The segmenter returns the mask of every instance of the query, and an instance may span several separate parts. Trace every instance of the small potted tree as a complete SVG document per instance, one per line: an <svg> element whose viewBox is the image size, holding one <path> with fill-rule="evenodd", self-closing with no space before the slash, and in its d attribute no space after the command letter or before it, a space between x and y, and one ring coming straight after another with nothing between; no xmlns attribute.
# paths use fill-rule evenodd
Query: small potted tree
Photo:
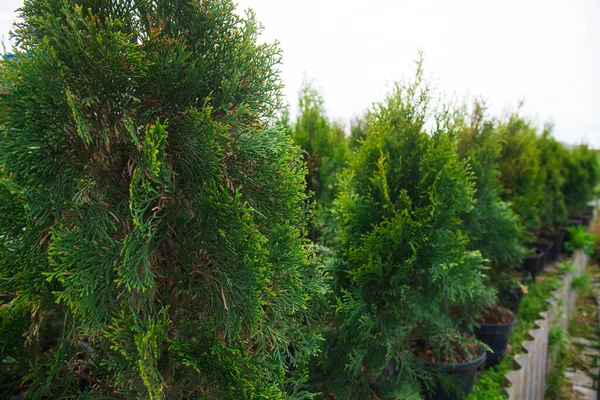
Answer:
<svg viewBox="0 0 600 400"><path fill-rule="evenodd" d="M521 243L527 245L529 250L523 263L524 268L528 271L534 280L541 269L544 252L532 244L540 228L540 219L539 210L543 196L543 176L540 169L540 150L537 146L536 129L517 112L509 116L507 120L498 122L498 129L502 142L502 149L499 163L500 171L500 180L502 188L501 198L510 204L513 210L517 215L523 228L521 239Z"/></svg>
<svg viewBox="0 0 600 400"><path fill-rule="evenodd" d="M339 262L335 270L334 286L337 297L336 314L332 322L323 364L327 374L327 392L336 398L353 399L376 398L407 398L418 396L423 384L431 393L452 398L470 390L476 369L484 361L485 353L478 341L463 334L464 327L473 325L472 315L463 311L467 309L475 311L493 302L493 291L485 287L483 271L485 264L479 252L467 250L468 239L461 229L461 217L474 207L474 189L467 163L458 159L456 151L457 125L450 110L431 110L431 88L424 83L420 62L415 81L394 86L390 95L370 111L366 135L349 168L344 171L335 205L335 213L340 233ZM429 120L435 126L430 132L425 127Z"/></svg>
<svg viewBox="0 0 600 400"><path fill-rule="evenodd" d="M538 140L538 146L540 150L540 166L544 180L544 195L542 199L540 210L541 229L540 234L540 240L545 240L550 242L549 247L546 242L546 250L545 259L556 260L559 258L564 238L566 231L560 227L566 222L567 216L567 211L563 189L565 178L565 169L564 162L566 148L551 135L552 126L546 126L542 134ZM545 242L539 242L543 246Z"/></svg>
<svg viewBox="0 0 600 400"><path fill-rule="evenodd" d="M464 231L470 238L469 246L470 250L479 250L484 258L489 261L489 267L486 271L487 278L486 283L497 290L499 302L488 308L483 310L477 319L479 326L475 329L476 337L490 347L492 351L487 355L486 365L490 366L496 364L506 349L520 301L522 297L521 283L513 275L514 267L522 262L524 251L520 244L521 228L517 217L507 203L500 199L499 160L502 147L501 138L497 131L493 121L485 118L485 106L481 101L475 101L470 119L462 126L458 148L459 156L468 162L475 177L476 203L473 210L464 216Z"/></svg>

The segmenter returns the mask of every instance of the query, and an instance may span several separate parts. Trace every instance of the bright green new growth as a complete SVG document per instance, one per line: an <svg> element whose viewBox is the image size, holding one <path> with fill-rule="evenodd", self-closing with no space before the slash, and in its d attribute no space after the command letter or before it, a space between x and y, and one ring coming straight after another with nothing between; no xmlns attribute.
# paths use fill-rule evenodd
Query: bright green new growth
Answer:
<svg viewBox="0 0 600 400"><path fill-rule="evenodd" d="M517 214L524 229L522 241L530 241L540 228L540 218L539 211L543 196L544 180L540 167L540 151L537 145L536 129L516 113L507 120L499 123L498 128L503 145L500 160L500 180L502 187L501 197L505 201L509 202L513 210Z"/></svg>
<svg viewBox="0 0 600 400"><path fill-rule="evenodd" d="M316 205L310 229L310 237L314 242L323 235L325 230L331 230L331 208L338 184L337 176L342 170L349 156L348 148L343 129L338 125L329 121L325 114L323 98L311 81L305 81L299 92L299 110L297 118L294 124L288 128L294 140L303 150L308 169L307 180L307 189L314 194ZM325 237L330 237L333 233L325 232Z"/></svg>
<svg viewBox="0 0 600 400"><path fill-rule="evenodd" d="M475 177L475 194L476 202L473 211L464 216L464 233L470 238L469 248L473 250L479 250L484 258L490 261L491 268L487 271L490 284L500 290L511 286L513 268L522 262L523 250L519 243L522 228L517 217L508 204L500 199L501 188L499 178L499 161L502 148L502 143L494 122L485 118L485 105L475 101L470 119L462 127L459 138L458 151L460 157L468 162Z"/></svg>
<svg viewBox="0 0 600 400"><path fill-rule="evenodd" d="M330 333L324 369L329 372L328 388L338 398L350 399L379 398L418 398L420 378L428 381L421 359L414 358L413 352L418 340L423 340L437 359L453 358L453 342L465 347L465 339L460 333L480 307L488 306L494 297L483 285L483 259L479 253L466 250L468 239L461 231L461 216L472 210L474 202L472 176L466 163L458 159L456 151L457 128L450 113L445 111L437 113L430 109L431 95L429 88L422 80L422 72L419 63L416 80L406 85L396 85L387 99L371 111L366 137L350 166L342 175L340 189L335 205L335 214L340 227L340 263L335 272L335 288L338 300L334 327ZM431 116L435 117L435 127L432 133L426 132L425 125Z"/></svg>
<svg viewBox="0 0 600 400"><path fill-rule="evenodd" d="M321 342L313 308L326 290L319 269L309 263L307 241L300 236L305 224L305 171L300 152L281 129L268 128L267 122L280 107L279 50L275 45L258 43L260 29L251 12L244 18L237 16L231 1L158 0L141 2L105 0L73 1L26 0L16 33L20 46L17 60L3 60L0 87L0 266L1 290L0 324L10 324L15 313L26 313L28 325L14 327L27 335L28 346L0 343L17 361L7 373L26 377L30 398L52 397L257 399L302 398L303 366Z"/></svg>

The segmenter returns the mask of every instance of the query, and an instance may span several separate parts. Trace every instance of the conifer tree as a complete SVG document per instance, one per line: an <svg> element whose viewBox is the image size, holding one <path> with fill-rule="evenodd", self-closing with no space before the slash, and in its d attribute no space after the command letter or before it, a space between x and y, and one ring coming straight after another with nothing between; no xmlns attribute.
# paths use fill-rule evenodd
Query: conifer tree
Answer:
<svg viewBox="0 0 600 400"><path fill-rule="evenodd" d="M449 112L434 112L430 105L432 93L426 83L419 63L416 79L409 83L396 85L391 94L371 111L365 140L341 178L340 190L334 208L340 231L339 264L335 270L334 285L337 296L337 306L323 366L328 378L328 390L335 398L354 399L379 398L419 398L419 381L430 382L421 359L414 354L415 348L423 342L437 360L455 357L453 344L466 348L467 340L459 333L475 315L455 311L467 308L473 312L493 301L492 293L482 285L484 261L479 253L467 250L468 239L461 231L461 216L473 209L473 183L466 162L459 160L456 151L457 128ZM435 119L435 128L429 133L425 127L431 116Z"/></svg>
<svg viewBox="0 0 600 400"><path fill-rule="evenodd" d="M303 149L308 169L307 180L307 189L314 195L315 207L310 229L310 237L314 242L322 235L324 230L330 230L332 224L330 211L337 188L337 176L343 168L348 158L349 154L344 131L338 124L330 122L325 113L323 97L315 87L313 81L305 80L300 90L298 99L299 109L297 118L293 125L288 128L295 142ZM325 236L330 237L332 232Z"/></svg>
<svg viewBox="0 0 600 400"><path fill-rule="evenodd" d="M280 108L279 50L277 45L259 43L260 26L251 12L239 17L231 1L153 0L26 0L16 30L17 58L1 61L0 104L0 301L0 332L6 332L16 312L26 316L26 326L16 324L28 341L3 346L16 361L8 368L16 378L23 377L29 398L136 398L259 399L302 398L303 366L320 343L316 309L326 289L320 270L309 262L308 240L301 236L306 220L305 170L300 151L282 131L267 124Z"/></svg>
<svg viewBox="0 0 600 400"><path fill-rule="evenodd" d="M517 214L524 229L521 241L526 242L531 241L540 228L540 210L543 194L543 177L540 167L540 150L537 146L536 130L531 124L517 113L513 113L507 120L499 123L498 128L503 144L500 160L500 179L502 187L501 197L505 201L509 202L513 210Z"/></svg>
<svg viewBox="0 0 600 400"><path fill-rule="evenodd" d="M597 153L586 145L583 144L570 149L564 153L565 171L565 181L563 187L568 214L573 217L585 210L588 202L592 200L595 195L596 187L600 181L600 164Z"/></svg>
<svg viewBox="0 0 600 400"><path fill-rule="evenodd" d="M493 121L485 117L485 104L475 101L471 117L461 130L458 148L460 157L468 162L475 176L475 193L476 203L473 211L464 216L464 230L470 239L469 248L475 250L479 250L484 258L490 261L490 269L486 271L490 278L489 283L501 292L513 286L511 273L516 265L520 264L524 254L519 242L521 235L521 228L518 218L507 203L500 199L501 188L499 178L499 161L502 148L501 138Z"/></svg>
<svg viewBox="0 0 600 400"><path fill-rule="evenodd" d="M544 194L542 198L540 210L540 217L541 227L544 233L550 234L554 233L567 218L567 211L563 189L565 179L564 175L565 173L564 146L554 138L552 136L552 126L547 125L538 140L538 146L540 150L540 168L543 179Z"/></svg>

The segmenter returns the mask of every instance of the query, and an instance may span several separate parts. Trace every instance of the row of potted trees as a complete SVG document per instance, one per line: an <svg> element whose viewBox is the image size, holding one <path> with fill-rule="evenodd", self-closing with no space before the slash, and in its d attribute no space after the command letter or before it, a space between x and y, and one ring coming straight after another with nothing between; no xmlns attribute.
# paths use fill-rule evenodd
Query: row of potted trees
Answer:
<svg viewBox="0 0 600 400"><path fill-rule="evenodd" d="M327 343L316 373L321 389L335 398L366 398L372 396L418 397L425 392L435 398L458 398L471 386L476 368L485 361L486 366L494 366L505 351L523 292L522 285L534 279L549 261L559 259L568 224L581 223L576 218L590 214L586 203L593 198L598 175L597 155L585 145L570 148L554 139L549 125L540 132L518 111L498 120L487 116L484 102L477 99L469 107L443 104L424 79L420 63L414 80L396 85L388 97L355 123L345 144L352 152L336 162L339 170L345 163L346 167L329 188L335 195L334 204L321 202L318 192L314 198L318 209L327 203L336 231L316 238L318 242L332 249L335 311L328 316ZM287 130L301 133L308 114L301 109L296 123ZM297 140L311 160L316 150ZM332 158L325 159L313 169L332 163ZM307 180L319 179L309 172ZM322 108L318 118L326 120Z"/></svg>
<svg viewBox="0 0 600 400"><path fill-rule="evenodd" d="M498 326L510 326L518 309L520 264L550 240L557 251L561 225L584 211L598 180L598 157L585 146L569 149L552 138L549 127L542 135L518 113L499 120L487 117L483 102L475 102L470 110L443 102L424 78L421 61L412 80L394 85L389 95L354 124L349 138L325 116L323 100L309 84L301 92L298 119L273 122L282 109L278 46L259 42L260 28L252 13L240 18L231 1L162 0L127 3L99 0L81 5L67 0L59 9L49 0L29 0L21 11L22 22L15 27L15 57L0 60L0 332L1 370L0 393L55 398L212 398L227 399L342 398L457 398L469 391L477 366L496 362L509 336L498 333ZM540 267L527 265L533 279Z"/></svg>

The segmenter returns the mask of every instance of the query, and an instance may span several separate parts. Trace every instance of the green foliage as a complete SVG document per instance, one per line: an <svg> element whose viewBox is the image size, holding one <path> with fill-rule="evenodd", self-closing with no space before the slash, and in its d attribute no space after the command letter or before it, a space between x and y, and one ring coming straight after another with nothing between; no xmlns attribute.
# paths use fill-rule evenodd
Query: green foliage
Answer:
<svg viewBox="0 0 600 400"><path fill-rule="evenodd" d="M541 202L540 209L540 219L542 229L548 232L554 232L567 218L567 210L565 202L565 196L563 192L565 168L564 165L565 152L567 151L563 145L551 136L552 127L547 125L542 134L539 138L537 144L540 151L540 169L544 182L544 195Z"/></svg>
<svg viewBox="0 0 600 400"><path fill-rule="evenodd" d="M305 160L308 166L307 181L307 190L313 193L316 204L313 220L310 229L310 237L315 242L322 234L324 229L331 228L332 221L330 212L338 185L337 176L342 170L349 156L349 152L343 129L337 124L330 122L325 115L324 100L311 81L305 80L299 92L299 112L295 123L288 128L294 140L304 151Z"/></svg>
<svg viewBox="0 0 600 400"><path fill-rule="evenodd" d="M365 138L368 128L368 114L364 114L366 115L360 117L356 117L351 121L350 128L350 135L348 139L348 143L350 150L354 151L358 150L362 142Z"/></svg>
<svg viewBox="0 0 600 400"><path fill-rule="evenodd" d="M503 144L500 160L500 179L502 186L502 199L510 203L513 210L519 217L524 230L522 242L531 241L532 237L540 229L540 218L539 211L544 193L544 177L540 168L540 150L537 145L536 129L530 123L516 113L509 116L507 121L500 122L498 128Z"/></svg>
<svg viewBox="0 0 600 400"><path fill-rule="evenodd" d="M585 251L588 255L592 255L594 253L596 240L597 236L594 234L586 232L585 228L582 226L573 226L568 228L568 241L565 242L565 247L567 251L571 252L578 249Z"/></svg>
<svg viewBox="0 0 600 400"><path fill-rule="evenodd" d="M572 289L575 290L589 290L590 284L590 279L588 275L584 275L573 278L572 285Z"/></svg>
<svg viewBox="0 0 600 400"><path fill-rule="evenodd" d="M507 203L501 200L500 196L501 188L499 178L499 161L502 148L501 138L493 122L485 118L485 104L475 101L471 117L461 130L459 138L458 151L460 157L468 162L475 177L475 193L476 203L474 209L464 216L464 231L470 239L469 248L473 250L479 250L484 258L490 261L491 267L487 272L490 278L490 283L499 290L505 290L513 286L512 272L515 265L520 264L524 255L523 250L519 243L522 228L517 217Z"/></svg>
<svg viewBox="0 0 600 400"><path fill-rule="evenodd" d="M595 189L599 182L600 178L600 163L598 160L598 156L595 151L587 146L582 144L565 153L565 180L563 188L563 192L565 196L565 200L568 211L571 216L575 216L580 212L584 211L589 201L594 199Z"/></svg>
<svg viewBox="0 0 600 400"><path fill-rule="evenodd" d="M462 216L472 210L474 204L472 175L466 162L459 160L456 151L457 127L453 113L446 109L438 111L431 109L431 92L423 77L420 62L415 80L406 84L397 84L390 95L370 112L367 132L362 145L340 179L340 189L335 205L335 215L340 228L340 261L335 270L334 286L337 299L336 313L329 336L328 346L322 367L327 375L328 391L336 398L353 399L376 398L416 398L419 392L419 382L431 382L431 376L423 372L423 360L414 356L415 340L422 340L438 359L454 358L453 342L473 357L473 350L466 345L473 342L460 334L480 308L489 305L495 297L483 284L484 262L479 252L467 250L468 239L461 230ZM429 134L425 127L429 120L435 126Z"/></svg>
<svg viewBox="0 0 600 400"><path fill-rule="evenodd" d="M549 339L548 350L550 363L553 367L548 376L546 383L545 399L564 399L562 391L571 384L565 373L569 363L573 356L573 352L569 346L569 338L560 325L551 329L549 333Z"/></svg>
<svg viewBox="0 0 600 400"><path fill-rule="evenodd" d="M138 2L105 0L71 1L26 0L16 32L18 59L1 61L0 102L0 291L9 298L0 307L0 332L6 332L20 314L27 323L14 325L14 335L3 336L2 347L28 372L25 378L29 398L217 398L254 399L304 398L305 365L321 343L317 305L323 305L326 287L321 269L309 257L312 251L302 234L306 221L305 167L299 150L280 128L269 128L267 121L280 109L279 47L259 42L260 28L252 13L239 18L231 1L162 0Z"/></svg>

